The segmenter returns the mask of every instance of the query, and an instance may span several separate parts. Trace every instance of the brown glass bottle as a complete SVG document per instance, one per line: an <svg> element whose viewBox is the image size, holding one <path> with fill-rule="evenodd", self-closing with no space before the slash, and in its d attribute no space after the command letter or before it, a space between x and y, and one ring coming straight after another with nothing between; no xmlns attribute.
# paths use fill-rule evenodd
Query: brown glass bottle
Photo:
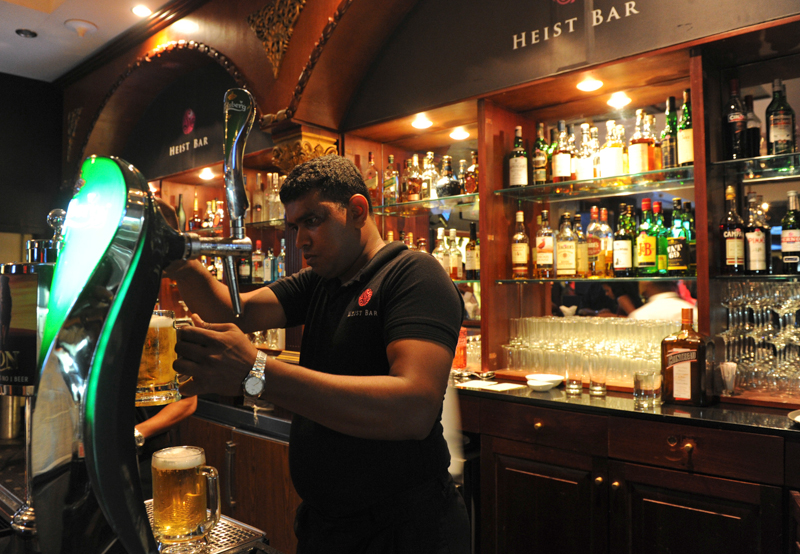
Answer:
<svg viewBox="0 0 800 554"><path fill-rule="evenodd" d="M693 310L685 307L682 311L682 325L681 330L662 339L662 399L664 403L703 406L711 405L716 399L713 388L714 344L710 338L695 331L693 327Z"/></svg>

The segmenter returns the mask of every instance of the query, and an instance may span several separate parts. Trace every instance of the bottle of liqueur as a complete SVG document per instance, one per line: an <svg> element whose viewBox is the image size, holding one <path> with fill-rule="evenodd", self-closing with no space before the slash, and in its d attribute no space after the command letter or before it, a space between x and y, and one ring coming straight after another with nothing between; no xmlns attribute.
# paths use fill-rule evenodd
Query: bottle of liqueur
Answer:
<svg viewBox="0 0 800 554"><path fill-rule="evenodd" d="M511 153L508 161L509 177L509 187L527 186L529 184L528 177L528 158L524 147L522 135L522 127L518 125L515 129L515 134L514 147Z"/></svg>
<svg viewBox="0 0 800 554"><path fill-rule="evenodd" d="M570 167L570 180L576 180L578 151L576 144L576 139L574 131L574 125L569 123L566 127L567 139L567 148L570 153L571 158Z"/></svg>
<svg viewBox="0 0 800 554"><path fill-rule="evenodd" d="M406 185L407 189L407 201L412 202L421 200L422 174L419 164L418 154L413 154L411 165L408 171L408 176Z"/></svg>
<svg viewBox="0 0 800 554"><path fill-rule="evenodd" d="M398 198L398 192L400 188L399 184L399 173L395 164L395 160L394 155L388 155L388 163L384 171L383 188L383 203L386 205L391 205L396 203Z"/></svg>
<svg viewBox="0 0 800 554"><path fill-rule="evenodd" d="M535 141L531 158L531 162L533 170L533 185L544 185L547 181L547 151L548 145L545 139L545 134L544 123L541 122L537 124L537 137Z"/></svg>
<svg viewBox="0 0 800 554"><path fill-rule="evenodd" d="M651 138L653 146L652 149L651 161L652 165L651 169L655 170L662 169L662 164L661 141L655 132L656 126L656 120L655 115L649 114L645 117L644 132L645 137Z"/></svg>
<svg viewBox="0 0 800 554"><path fill-rule="evenodd" d="M440 179L440 175L436 168L434 157L434 152L428 151L423 164L422 180L421 184L420 197L421 200L433 199L437 199L436 185Z"/></svg>
<svg viewBox="0 0 800 554"><path fill-rule="evenodd" d="M450 196L454 196L461 193L460 184L458 180L453 173L451 156L443 155L442 171L441 175L435 184L436 197L440 198Z"/></svg>
<svg viewBox="0 0 800 554"><path fill-rule="evenodd" d="M798 274L800 266L800 204L798 200L797 191L788 191L788 209L781 222L781 243L782 273L787 274Z"/></svg>
<svg viewBox="0 0 800 554"><path fill-rule="evenodd" d="M668 231L667 244L667 254L668 258L667 263L668 275L677 277L688 276L689 272L689 263L688 232L683 224L680 198L673 198L672 225Z"/></svg>
<svg viewBox="0 0 800 554"><path fill-rule="evenodd" d="M477 151L471 151L471 156L472 164L467 169L465 176L465 193L470 194L477 193L479 190L479 185L478 176L479 172L478 157Z"/></svg>
<svg viewBox="0 0 800 554"><path fill-rule="evenodd" d="M480 252L477 234L477 227L475 222L470 222L470 237L469 241L465 246L465 280L480 280Z"/></svg>
<svg viewBox="0 0 800 554"><path fill-rule="evenodd" d="M370 199L373 206L380 206L382 203L382 189L379 182L379 174L375 167L374 157L372 152L368 152L368 164L363 176L367 188L370 195Z"/></svg>
<svg viewBox="0 0 800 554"><path fill-rule="evenodd" d="M450 275L450 250L445 241L445 230L442 226L437 229L437 240L433 250L432 254L439 262L444 270Z"/></svg>
<svg viewBox="0 0 800 554"><path fill-rule="evenodd" d="M761 155L761 144L762 140L761 129L761 119L755 114L753 104L754 100L752 95L746 95L745 100L746 119L745 146L746 152L745 157L757 157Z"/></svg>
<svg viewBox="0 0 800 554"><path fill-rule="evenodd" d="M746 140L747 118L745 108L739 96L739 84L738 79L730 79L730 97L723 115L723 123L724 135L723 139L724 159L741 159L746 157Z"/></svg>
<svg viewBox="0 0 800 554"><path fill-rule="evenodd" d="M256 240L255 250L252 252L251 259L252 266L251 281L254 284L264 284L264 258L262 250L261 251L262 244L261 240Z"/></svg>
<svg viewBox="0 0 800 554"><path fill-rule="evenodd" d="M627 219L627 206L621 203L618 221L617 230L614 236L613 247L613 261L614 276L619 277L631 277L635 276L633 264L634 237L628 226Z"/></svg>
<svg viewBox="0 0 800 554"><path fill-rule="evenodd" d="M677 150L678 120L676 106L676 100L674 96L670 96L667 100L667 105L665 113L665 126L661 134L661 142L662 168L667 169L677 167L678 163Z"/></svg>
<svg viewBox="0 0 800 554"><path fill-rule="evenodd" d="M577 236L573 231L571 223L571 213L565 212L561 217L559 226L559 230L556 236L555 246L556 250L556 276L560 278L576 277L577 273L577 245L578 241Z"/></svg>
<svg viewBox="0 0 800 554"><path fill-rule="evenodd" d="M558 122L558 144L552 155L552 182L557 183L571 180L571 154L568 143L568 136L566 130L566 123L563 119Z"/></svg>
<svg viewBox="0 0 800 554"><path fill-rule="evenodd" d="M733 186L728 186L725 193L726 197L727 211L720 224L720 236L722 240L721 249L721 261L720 274L725 275L744 275L744 256L745 252L744 243L744 223L736 210L736 194Z"/></svg>
<svg viewBox="0 0 800 554"><path fill-rule="evenodd" d="M605 256L605 235L600 220L600 212L598 206L592 206L590 210L590 222L586 230L587 257L588 263L588 276L599 277L605 276L606 267Z"/></svg>
<svg viewBox="0 0 800 554"><path fill-rule="evenodd" d="M770 229L762 227L761 223L758 216L757 199L755 193L748 194L748 221L745 233L746 246L745 259L745 273L748 275L765 275L769 273L769 263Z"/></svg>
<svg viewBox="0 0 800 554"><path fill-rule="evenodd" d="M685 89L683 93L683 102L680 119L678 123L677 146L677 161L680 166L693 165L693 134L691 104L691 89Z"/></svg>
<svg viewBox="0 0 800 554"><path fill-rule="evenodd" d="M654 225L653 229L656 240L656 262L658 274L664 276L668 274L668 232L665 223L662 208L662 203L659 201L653 201L653 211Z"/></svg>
<svg viewBox="0 0 800 554"><path fill-rule="evenodd" d="M511 243L512 279L528 279L530 274L529 271L529 256L530 246L529 239L524 224L524 211L517 211L515 216L516 224L515 232L512 238Z"/></svg>
<svg viewBox="0 0 800 554"><path fill-rule="evenodd" d="M652 276L658 273L656 249L655 223L653 217L651 199L647 198L642 200L642 215L640 223L637 230L636 243L636 261L637 275L642 276Z"/></svg>
<svg viewBox="0 0 800 554"><path fill-rule="evenodd" d="M650 136L644 133L645 119L646 115L643 109L636 109L636 118L635 131L630 141L629 150L629 171L634 174L641 173L654 169L654 163L653 159L654 151L654 139Z"/></svg>
<svg viewBox="0 0 800 554"><path fill-rule="evenodd" d="M594 155L591 136L590 126L587 122L581 125L581 145L577 157L576 176L576 180L589 180L594 178Z"/></svg>
<svg viewBox="0 0 800 554"><path fill-rule="evenodd" d="M541 223L535 237L536 260L536 277L542 279L550 279L555 277L554 237L554 233L550 226L548 210L542 210L541 215Z"/></svg>
<svg viewBox="0 0 800 554"><path fill-rule="evenodd" d="M687 231L687 243L689 250L689 276L696 276L696 235L694 213L692 209L691 202L685 202L682 216L684 226Z"/></svg>
<svg viewBox="0 0 800 554"><path fill-rule="evenodd" d="M600 153L601 163L600 169L601 173L600 177L606 178L624 174L623 145L617 136L615 120L608 120L606 123L607 131L606 138Z"/></svg>
<svg viewBox="0 0 800 554"><path fill-rule="evenodd" d="M662 369L661 373L662 385L662 399L664 403L703 406L711 405L717 399L714 395L713 375L714 361L714 342L710 338L695 331L693 327L693 310L685 307L682 311L682 325L681 330L664 338L661 345Z"/></svg>
<svg viewBox="0 0 800 554"><path fill-rule="evenodd" d="M600 212L601 228L604 237L603 248L605 255L605 269L604 276L610 277L614 276L613 259L614 261L613 251L614 231L608 222L608 212L607 208L602 208Z"/></svg>
<svg viewBox="0 0 800 554"><path fill-rule="evenodd" d="M573 215L573 226L572 224L573 233L576 237L576 275L581 278L589 277L590 273L589 269L588 250L588 244L587 239L583 232L581 218L580 214L577 213Z"/></svg>
<svg viewBox="0 0 800 554"><path fill-rule="evenodd" d="M458 249L457 231L454 227L449 230L450 243L449 248L449 273L452 280L463 280L463 257L459 248Z"/></svg>
<svg viewBox="0 0 800 554"><path fill-rule="evenodd" d="M795 152L795 113L788 103L784 93L781 79L775 79L773 83L773 98L766 110L767 130L767 155L774 155L791 153Z"/></svg>

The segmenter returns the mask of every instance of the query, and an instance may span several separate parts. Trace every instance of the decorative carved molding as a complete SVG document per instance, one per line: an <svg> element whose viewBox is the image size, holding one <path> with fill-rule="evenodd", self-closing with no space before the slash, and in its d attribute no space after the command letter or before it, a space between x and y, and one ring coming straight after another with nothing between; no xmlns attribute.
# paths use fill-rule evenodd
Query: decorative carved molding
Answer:
<svg viewBox="0 0 800 554"><path fill-rule="evenodd" d="M290 172L294 167L309 160L329 154L334 154L338 152L336 139L311 133L302 133L289 137L275 144L272 150L273 163L286 173Z"/></svg>
<svg viewBox="0 0 800 554"><path fill-rule="evenodd" d="M299 78L288 107L273 114L267 114L262 117L259 123L261 129L265 131L274 125L280 122L291 118L296 111L314 68L327 42L331 37L339 22L354 0L342 0L333 15L329 18L320 38L316 43L304 68Z"/></svg>
<svg viewBox="0 0 800 554"><path fill-rule="evenodd" d="M272 65L273 75L277 79L282 59L288 47L295 23L305 5L305 0L273 0L259 11L248 16L247 21L250 27L262 43Z"/></svg>

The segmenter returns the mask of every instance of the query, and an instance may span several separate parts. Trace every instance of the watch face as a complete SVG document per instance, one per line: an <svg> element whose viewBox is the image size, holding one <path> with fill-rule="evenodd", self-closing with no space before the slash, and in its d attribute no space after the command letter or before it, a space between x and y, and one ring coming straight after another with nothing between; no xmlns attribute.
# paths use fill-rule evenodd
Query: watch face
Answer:
<svg viewBox="0 0 800 554"><path fill-rule="evenodd" d="M257 377L253 376L249 376L245 381L244 386L244 391L247 395L252 396L257 396L262 393L264 388L264 384L263 380Z"/></svg>

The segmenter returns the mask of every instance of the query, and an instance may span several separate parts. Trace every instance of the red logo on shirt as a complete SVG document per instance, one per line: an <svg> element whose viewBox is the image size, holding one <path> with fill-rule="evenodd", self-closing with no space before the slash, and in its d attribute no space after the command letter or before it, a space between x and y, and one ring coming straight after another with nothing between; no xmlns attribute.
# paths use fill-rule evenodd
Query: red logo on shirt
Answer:
<svg viewBox="0 0 800 554"><path fill-rule="evenodd" d="M371 289L366 289L360 296L358 301L359 305L359 306L363 307L369 302L371 298L373 293Z"/></svg>

